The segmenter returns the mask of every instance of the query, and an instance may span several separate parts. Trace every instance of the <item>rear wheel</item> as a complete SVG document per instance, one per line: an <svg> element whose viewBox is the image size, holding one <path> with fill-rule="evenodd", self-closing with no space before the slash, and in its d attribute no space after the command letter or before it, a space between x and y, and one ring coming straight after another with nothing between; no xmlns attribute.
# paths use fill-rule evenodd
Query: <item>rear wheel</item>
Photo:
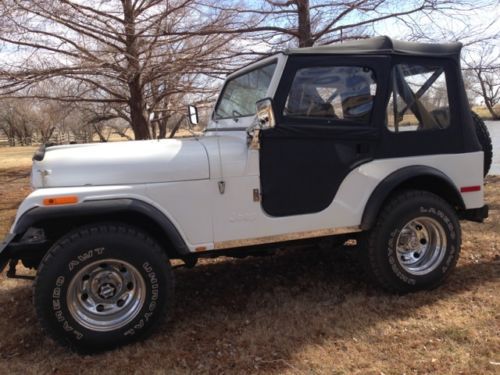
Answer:
<svg viewBox="0 0 500 375"><path fill-rule="evenodd" d="M366 236L366 247L364 255L364 261L369 273L376 282L386 289L397 292L409 292L424 289L431 289L441 284L451 272L458 260L461 241L461 234L459 222L455 211L446 201L431 193L423 191L403 191L391 198L381 212L374 227Z"/></svg>
<svg viewBox="0 0 500 375"><path fill-rule="evenodd" d="M86 352L104 350L125 344L144 336L171 311L173 299L173 278L169 263L164 253L154 241L146 234L130 226L122 225L105 224L87 226L70 233L57 242L43 259L36 278L34 296L35 307L42 327L56 340L77 350Z"/></svg>

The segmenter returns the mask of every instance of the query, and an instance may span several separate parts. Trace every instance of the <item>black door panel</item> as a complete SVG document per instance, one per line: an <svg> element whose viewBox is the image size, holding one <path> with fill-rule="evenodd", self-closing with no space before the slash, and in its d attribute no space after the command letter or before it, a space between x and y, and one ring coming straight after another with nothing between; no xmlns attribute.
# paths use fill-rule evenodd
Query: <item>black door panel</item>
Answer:
<svg viewBox="0 0 500 375"><path fill-rule="evenodd" d="M274 99L277 124L275 128L265 130L260 133L260 167L262 202L263 211L272 216L284 216L314 213L326 209L332 202L343 180L354 168L372 159L378 144L380 128L373 125L384 120L385 112L388 69L390 65L388 57L381 56L359 57L304 56L290 56ZM321 112L316 112L316 118L308 115L316 109L311 106L296 106L296 111L284 110L292 83L297 71L304 68L333 66L340 67L368 67L376 78L377 93L373 100L373 108L370 116L356 116L356 112L348 112L342 94L336 96L341 102L341 108L337 102L334 112L330 107L320 105ZM294 99L298 103L304 96L291 97L289 105ZM335 83L335 77L331 76L327 82ZM360 102L371 97L365 95ZM330 97L321 92L322 97Z"/></svg>
<svg viewBox="0 0 500 375"><path fill-rule="evenodd" d="M341 130L337 132L333 129L324 129L311 133L309 129L289 128L280 127L261 132L261 142L260 155L261 159L262 205L267 214L274 216L285 216L318 212L328 207L331 203L342 181L351 170L364 162L371 160L371 155L376 137L376 130L372 128L358 129L349 131Z"/></svg>

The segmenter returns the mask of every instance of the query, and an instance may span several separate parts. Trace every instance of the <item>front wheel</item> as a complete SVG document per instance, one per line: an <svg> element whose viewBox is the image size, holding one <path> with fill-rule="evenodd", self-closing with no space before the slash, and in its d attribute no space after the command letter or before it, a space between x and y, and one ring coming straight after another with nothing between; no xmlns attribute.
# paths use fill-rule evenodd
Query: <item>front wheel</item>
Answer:
<svg viewBox="0 0 500 375"><path fill-rule="evenodd" d="M146 234L130 226L118 224L104 224L83 227L67 235L57 242L45 256L38 271L34 289L34 300L36 311L42 326L51 336L61 343L80 351L96 351L108 349L125 344L145 335L170 312L173 299L173 278L168 259L155 241Z"/></svg>
<svg viewBox="0 0 500 375"><path fill-rule="evenodd" d="M382 210L374 227L366 237L366 247L364 255L364 261L369 273L376 282L386 289L397 292L408 292L425 289L431 289L441 284L454 268L459 256L461 241L460 225L455 211L446 201L432 193L423 191L403 191L391 198Z"/></svg>

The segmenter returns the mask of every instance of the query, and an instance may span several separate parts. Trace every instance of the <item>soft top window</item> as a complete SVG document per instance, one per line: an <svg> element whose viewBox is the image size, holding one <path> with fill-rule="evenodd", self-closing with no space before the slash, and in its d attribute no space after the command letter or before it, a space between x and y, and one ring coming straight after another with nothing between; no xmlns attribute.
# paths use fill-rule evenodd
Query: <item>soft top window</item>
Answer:
<svg viewBox="0 0 500 375"><path fill-rule="evenodd" d="M445 129L450 125L449 104L446 78L444 67L435 65L411 64L396 64L393 69L393 85L391 98L387 110L387 128L393 132L422 131L440 129Z"/></svg>
<svg viewBox="0 0 500 375"><path fill-rule="evenodd" d="M294 117L305 117L332 120L346 120L368 124L371 114L376 87L373 71L367 67L353 66L323 66L299 69L296 73L283 111L283 116Z"/></svg>

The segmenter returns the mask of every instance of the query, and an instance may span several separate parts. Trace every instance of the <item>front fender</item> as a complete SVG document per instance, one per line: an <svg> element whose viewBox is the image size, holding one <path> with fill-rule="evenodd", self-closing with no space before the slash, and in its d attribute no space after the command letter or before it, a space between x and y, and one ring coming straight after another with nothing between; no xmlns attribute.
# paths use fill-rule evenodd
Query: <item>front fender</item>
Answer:
<svg viewBox="0 0 500 375"><path fill-rule="evenodd" d="M175 226L161 211L149 204L140 200L131 198L118 198L116 199L87 200L75 205L66 205L54 207L35 206L25 211L16 221L9 234L0 247L0 269L4 268L9 259L23 259L24 255L28 253L32 254L34 246L38 249L45 239L41 241L33 241L33 237L25 235L30 228L43 227L43 223L59 220L71 221L76 220L85 222L86 218L123 217L128 214L153 223L165 240L172 246L175 254L182 258L190 254L189 249L181 235Z"/></svg>

